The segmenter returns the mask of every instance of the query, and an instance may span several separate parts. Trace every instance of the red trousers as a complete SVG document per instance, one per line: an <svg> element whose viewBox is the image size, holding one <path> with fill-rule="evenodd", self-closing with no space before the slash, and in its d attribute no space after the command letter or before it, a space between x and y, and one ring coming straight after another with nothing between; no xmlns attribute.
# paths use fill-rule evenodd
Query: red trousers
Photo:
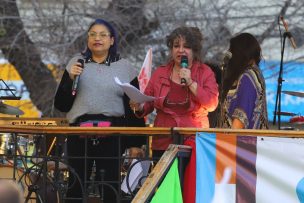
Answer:
<svg viewBox="0 0 304 203"><path fill-rule="evenodd" d="M195 203L196 193L196 148L195 137L185 140L184 144L193 148L191 153L190 160L185 170L184 178L183 193L183 202L186 203Z"/></svg>

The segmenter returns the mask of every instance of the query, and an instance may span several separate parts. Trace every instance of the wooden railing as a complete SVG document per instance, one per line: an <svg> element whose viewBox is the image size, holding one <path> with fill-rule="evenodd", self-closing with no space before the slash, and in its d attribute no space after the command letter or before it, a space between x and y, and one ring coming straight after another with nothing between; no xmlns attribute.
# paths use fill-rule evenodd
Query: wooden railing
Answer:
<svg viewBox="0 0 304 203"><path fill-rule="evenodd" d="M276 130L244 130L240 129L236 130L228 129L214 129L192 128L180 128L176 127L172 128L144 127L72 127L64 126L38 125L31 126L29 125L0 125L0 133L14 133L29 134L52 135L70 136L79 135L85 136L88 135L101 135L110 134L114 136L136 135L141 136L166 136L181 137L181 135L194 135L198 132L220 133L232 136L238 135L247 136L266 136L285 137L304 138L304 131ZM171 145L151 172L143 185L137 193L132 202L136 203L147 202L153 195L156 189L161 182L164 176L170 167L175 157L178 157L178 153L182 151L188 153L192 150L188 147L179 145ZM183 139L175 139L180 141ZM181 144L180 142L175 144Z"/></svg>
<svg viewBox="0 0 304 203"><path fill-rule="evenodd" d="M304 137L304 131L286 130L262 130L240 129L230 129L208 128L185 128L175 127L171 128L159 127L101 127L70 127L35 125L37 126L23 126L1 125L0 123L0 132L7 133L19 133L42 134L52 134L75 135L94 135L111 134L113 133L122 135L126 134L141 135L168 136L176 134L183 135L193 135L198 132L221 133L229 135L230 134L236 135L251 136L265 136L288 137Z"/></svg>

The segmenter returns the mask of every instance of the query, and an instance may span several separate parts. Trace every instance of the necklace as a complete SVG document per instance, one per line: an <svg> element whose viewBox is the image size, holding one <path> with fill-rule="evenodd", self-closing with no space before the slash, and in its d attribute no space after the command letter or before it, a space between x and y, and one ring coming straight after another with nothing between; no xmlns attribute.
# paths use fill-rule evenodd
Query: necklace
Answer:
<svg viewBox="0 0 304 203"><path fill-rule="evenodd" d="M170 80L176 83L179 83L180 79L179 73L179 69L178 71L177 68L174 66L171 73L170 78Z"/></svg>

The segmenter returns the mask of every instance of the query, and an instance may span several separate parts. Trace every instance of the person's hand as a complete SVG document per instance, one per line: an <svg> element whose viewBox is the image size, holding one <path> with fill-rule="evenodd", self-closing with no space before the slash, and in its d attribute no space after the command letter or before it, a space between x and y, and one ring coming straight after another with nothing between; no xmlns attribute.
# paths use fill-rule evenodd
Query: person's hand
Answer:
<svg viewBox="0 0 304 203"><path fill-rule="evenodd" d="M73 65L72 66L70 70L69 75L72 80L74 80L76 76L81 74L83 70L82 65L82 64L78 62Z"/></svg>
<svg viewBox="0 0 304 203"><path fill-rule="evenodd" d="M131 109L132 109L134 113L137 112L141 112L143 109L142 105L139 103L133 102L135 101L130 100L129 104Z"/></svg>
<svg viewBox="0 0 304 203"><path fill-rule="evenodd" d="M179 72L179 74L180 78L184 78L186 81L186 85L190 84L192 82L191 75L191 70L187 68L181 68Z"/></svg>

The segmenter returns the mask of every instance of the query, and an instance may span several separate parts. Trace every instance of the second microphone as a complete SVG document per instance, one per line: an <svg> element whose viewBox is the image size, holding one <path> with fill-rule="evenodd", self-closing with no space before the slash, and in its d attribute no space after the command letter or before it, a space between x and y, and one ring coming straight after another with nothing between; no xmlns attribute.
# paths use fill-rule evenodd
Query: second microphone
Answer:
<svg viewBox="0 0 304 203"><path fill-rule="evenodd" d="M74 80L73 82L72 89L72 94L74 97L77 93L77 90L79 81L80 75L77 75ZM83 68L84 68L84 59L78 59L77 62L81 64L80 67Z"/></svg>

